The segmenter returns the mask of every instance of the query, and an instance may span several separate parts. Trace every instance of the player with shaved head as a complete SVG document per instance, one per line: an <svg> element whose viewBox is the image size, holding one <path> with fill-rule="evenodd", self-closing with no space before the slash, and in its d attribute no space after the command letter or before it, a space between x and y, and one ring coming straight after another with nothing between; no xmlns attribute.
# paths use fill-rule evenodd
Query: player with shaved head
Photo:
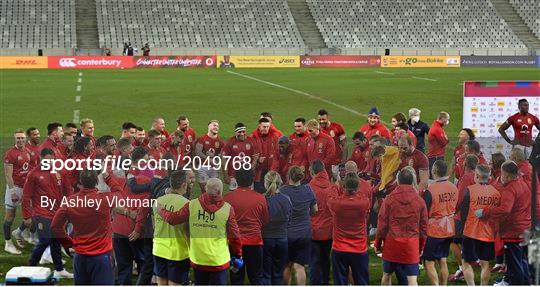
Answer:
<svg viewBox="0 0 540 287"><path fill-rule="evenodd" d="M224 146L224 143L219 136L219 130L220 128L219 121L215 120L211 120L208 124L208 132L197 140L195 144L195 155L199 157L203 163L207 158L211 162L214 157L218 157L221 155L221 151ZM219 178L219 170L214 167L202 167L195 166L195 168L200 168L198 169L199 179L199 184L202 192L205 192L205 186L208 179L213 178Z"/></svg>

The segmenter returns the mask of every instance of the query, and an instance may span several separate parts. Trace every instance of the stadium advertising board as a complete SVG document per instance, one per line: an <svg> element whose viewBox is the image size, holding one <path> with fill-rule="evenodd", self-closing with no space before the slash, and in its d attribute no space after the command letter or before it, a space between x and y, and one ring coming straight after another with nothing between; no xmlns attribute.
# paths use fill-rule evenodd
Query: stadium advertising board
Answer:
<svg viewBox="0 0 540 287"><path fill-rule="evenodd" d="M44 69L48 68L48 57L18 56L2 56L0 59L0 69Z"/></svg>
<svg viewBox="0 0 540 287"><path fill-rule="evenodd" d="M216 56L151 56L149 57L134 57L134 67L139 68L194 68L198 67L207 68L216 68Z"/></svg>
<svg viewBox="0 0 540 287"><path fill-rule="evenodd" d="M301 56L300 60L301 62L301 67L379 67L381 61L380 56Z"/></svg>
<svg viewBox="0 0 540 287"><path fill-rule="evenodd" d="M123 56L50 56L48 66L50 68L62 68L60 69L69 68L75 68L79 69L86 68L133 68L133 57Z"/></svg>
<svg viewBox="0 0 540 287"><path fill-rule="evenodd" d="M461 66L464 67L474 66L479 67L534 67L538 65L537 57L531 56L461 56Z"/></svg>
<svg viewBox="0 0 540 287"><path fill-rule="evenodd" d="M381 67L440 67L460 67L460 56L381 56Z"/></svg>
<svg viewBox="0 0 540 287"><path fill-rule="evenodd" d="M300 56L217 56L217 67L220 68L296 68L300 67Z"/></svg>
<svg viewBox="0 0 540 287"><path fill-rule="evenodd" d="M511 148L498 133L498 129L506 120L510 116L516 113L519 110L517 104L519 99L526 98L529 102L530 107L529 112L535 115L540 114L540 81L493 81L489 82L465 82L464 87L463 110L463 127L470 128L474 131L477 139L481 145L484 153L489 155L495 152L502 152L507 155ZM506 131L510 138L514 137L513 129L511 127ZM535 129L533 131L533 138L535 138L537 133Z"/></svg>

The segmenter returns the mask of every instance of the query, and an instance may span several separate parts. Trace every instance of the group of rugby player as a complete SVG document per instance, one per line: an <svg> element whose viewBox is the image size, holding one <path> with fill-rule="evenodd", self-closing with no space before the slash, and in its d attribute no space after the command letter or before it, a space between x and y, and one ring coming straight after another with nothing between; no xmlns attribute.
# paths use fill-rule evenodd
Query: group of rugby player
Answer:
<svg viewBox="0 0 540 287"><path fill-rule="evenodd" d="M395 273L399 284L416 285L422 261L431 285L446 285L448 280L465 280L468 285L475 285L473 265L481 266L481 285L488 284L491 272L505 272L505 278L497 284L529 285L530 276L525 247L520 246L521 236L531 225L531 197L532 167L526 159L532 144L532 129L540 127L539 119L528 112L529 102L520 99L518 113L510 117L498 130L513 148L507 161L502 153L494 153L487 162L471 129L462 128L450 165L444 161L449 140L444 127L449 123L450 115L442 111L430 127L420 120L420 109L409 109L409 120L402 112L392 116L392 131L384 125L376 106L369 111L366 122L352 137L354 145L350 154L343 125L330 120L327 110L319 110L316 120L294 119L294 133L287 137L273 125L270 112L261 113L257 127L250 135L244 123L236 123L232 137L225 141L219 137L219 121L209 121L207 133L197 138L186 116L178 117L175 132L167 133L163 118L155 118L149 131L128 122L123 124L120 140L110 135L94 138L94 121L84 118L79 125L50 123L43 144L37 128L14 131L15 145L6 152L4 164L7 186L5 198L6 210L4 224L5 252L22 254L16 245L35 244L27 265L37 266L49 247L57 277L75 277L75 284L132 284L134 261L138 272L137 284L150 285L155 277L159 285L189 284L189 269L194 271L194 283L220 285L228 283L242 285L246 274L251 285L306 284L306 267L313 285L329 285L331 269L334 285L369 284L368 246L370 235L375 238L371 245L383 261L383 285L391 284L391 275ZM132 160L132 169L76 170L53 173L41 166L40 160L102 158L113 155ZM115 206L104 204L100 207L43 206L43 197L60 202L65 198L96 201L115 197L158 200L157 206ZM221 167L209 166L193 169L188 162L197 157L202 161L224 156L248 158L249 168L229 162ZM140 169L136 163L151 158L180 160L182 168ZM65 271L62 260L62 244L68 254L74 256L74 274ZM460 267L449 277L446 259L451 249ZM22 224L12 231L16 208L22 204ZM201 195L197 197L191 191L195 182L200 183ZM505 133L511 125L516 137L511 140ZM490 269L489 262L497 256L497 265ZM229 191L223 196L223 182L228 184Z"/></svg>

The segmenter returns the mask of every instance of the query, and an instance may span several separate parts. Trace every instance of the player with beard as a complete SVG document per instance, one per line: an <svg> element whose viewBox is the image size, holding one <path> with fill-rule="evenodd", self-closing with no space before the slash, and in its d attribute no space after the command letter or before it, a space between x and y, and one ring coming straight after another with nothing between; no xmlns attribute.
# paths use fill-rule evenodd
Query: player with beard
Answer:
<svg viewBox="0 0 540 287"><path fill-rule="evenodd" d="M456 168L456 164L461 156L465 153L465 145L468 140L473 140L475 139L475 135L473 131L471 129L467 128L462 128L458 135L458 142L456 147L455 147L451 163L449 167L448 174L449 176L453 174L454 174L454 169Z"/></svg>
<svg viewBox="0 0 540 287"><path fill-rule="evenodd" d="M431 170L433 163L437 160L443 160L446 153L446 146L448 145L449 141L448 137L443 127L449 125L450 117L448 113L444 112L440 112L437 120L433 122L428 135L428 141L429 145L427 154L429 162L430 177L432 179Z"/></svg>
<svg viewBox="0 0 540 287"><path fill-rule="evenodd" d="M47 125L48 134L47 139L41 144L39 149L39 153L46 148L52 150L54 154L54 158L59 159L65 159L59 147L61 143L61 139L63 135L63 129L62 124L58 123L59 122L54 122Z"/></svg>
<svg viewBox="0 0 540 287"><path fill-rule="evenodd" d="M314 119L307 122L307 127L310 137L307 143L306 154L307 152L307 158L310 165L317 159L321 160L324 164L327 172L329 176L332 175L332 164L334 160L335 150L335 145L333 139L328 135L320 131L320 125L318 121Z"/></svg>
<svg viewBox="0 0 540 287"><path fill-rule="evenodd" d="M33 127L26 129L26 135L28 139L28 141L25 146L29 150L32 160L32 165L34 166L38 165L39 160L40 146L40 133L38 129L34 127Z"/></svg>
<svg viewBox="0 0 540 287"><path fill-rule="evenodd" d="M344 129L342 125L336 122L330 122L327 110L321 109L318 113L318 118L320 126L320 131L325 133L334 139L335 147L335 152L334 157L331 168L333 176L336 178L338 177L339 167L340 164L344 164L346 162L348 153L346 135Z"/></svg>
<svg viewBox="0 0 540 287"><path fill-rule="evenodd" d="M22 129L17 129L14 134L15 145L6 152L4 159L4 168L6 180L5 207L5 214L3 228L5 243L5 251L11 254L17 255L21 254L21 251L17 249L11 240L11 227L15 218L17 208L20 204L22 196L22 188L31 167L31 158L29 150L25 147L26 141L26 135ZM20 245L23 241L20 235L20 231L16 230L18 236L14 236Z"/></svg>
<svg viewBox="0 0 540 287"><path fill-rule="evenodd" d="M180 161L179 167L184 166L184 154L185 150L183 144L185 142L185 138L184 133L180 130L175 130L171 135L170 139L166 139L161 142L161 147L164 152L170 153L173 156L175 164L179 159Z"/></svg>
<svg viewBox="0 0 540 287"><path fill-rule="evenodd" d="M59 147L60 150L66 159L69 158L71 158L73 155L74 149L74 136L70 134L64 133L64 135L62 137L62 141L60 146Z"/></svg>
<svg viewBox="0 0 540 287"><path fill-rule="evenodd" d="M157 131L167 139L171 136L170 135L167 130L166 132L165 126L165 122L163 118L161 117L157 117L153 119L152 126L149 132L153 130Z"/></svg>
<svg viewBox="0 0 540 287"><path fill-rule="evenodd" d="M306 120L300 116L299 118L295 119L294 124L294 132L289 136L291 149L292 148L292 152L298 154L303 154L304 159L305 163L304 170L309 170L309 165L307 161L306 154L307 142L309 139L309 133L306 127ZM309 180L310 175L308 173L306 180ZM287 177L282 177L283 180Z"/></svg>
<svg viewBox="0 0 540 287"><path fill-rule="evenodd" d="M126 122L122 124L122 131L121 138L125 138L134 139L136 135L137 130L137 126L131 122Z"/></svg>
<svg viewBox="0 0 540 287"><path fill-rule="evenodd" d="M478 157L479 164L485 165L489 164L483 155L479 142L475 140L469 140L465 142L464 153L458 158L454 166L456 167L453 170L455 174L456 179L460 180L464 173L465 161L468 155L472 154Z"/></svg>
<svg viewBox="0 0 540 287"><path fill-rule="evenodd" d="M84 118L86 119L82 119L80 123L81 132L81 136L84 137L89 137L95 145L96 141L96 137L95 139L94 134L95 129L93 120L92 119Z"/></svg>
<svg viewBox="0 0 540 287"><path fill-rule="evenodd" d="M363 132L366 138L370 138L374 135L378 135L391 141L391 137L389 129L380 122L380 115L379 111L377 107L374 107L369 110L367 117L369 121L361 127L360 127L359 131Z"/></svg>
<svg viewBox="0 0 540 287"><path fill-rule="evenodd" d="M96 140L95 146L94 157L97 158L101 159L105 159L107 155L111 155L110 156L114 155L116 148L116 141L114 137L110 135L104 135Z"/></svg>
<svg viewBox="0 0 540 287"><path fill-rule="evenodd" d="M254 189L259 192L265 192L264 183L264 177L268 171L270 171L275 152L277 148L277 141L281 132L271 132L271 121L266 117L261 117L259 120L259 124L257 129L253 132L252 136L256 142L258 147L259 152L259 156L258 161L255 166L255 176Z"/></svg>
<svg viewBox="0 0 540 287"><path fill-rule="evenodd" d="M139 127L136 128L137 131L135 137L135 141L133 142L133 146L136 147L145 147L148 143L148 141L146 137L146 133L144 129L145 128Z"/></svg>
<svg viewBox="0 0 540 287"><path fill-rule="evenodd" d="M370 156L369 151L368 141L362 132L355 132L352 139L353 140L354 146L351 156L348 160L355 162L357 166L359 171L363 171L366 168L368 160Z"/></svg>
<svg viewBox="0 0 540 287"><path fill-rule="evenodd" d="M221 151L225 143L220 139L218 135L220 126L219 125L219 121L215 120L211 120L208 124L208 132L197 140L195 144L195 155L200 158L200 162L205 162L207 158L210 163L212 163L213 158L221 156ZM198 168L199 179L199 183L201 190L201 192L205 192L205 186L208 179L213 178L219 178L219 171L216 167L212 166L208 167L203 167L201 163L201 166L194 166L194 168Z"/></svg>
<svg viewBox="0 0 540 287"><path fill-rule="evenodd" d="M537 130L540 130L540 120L535 116L529 113L529 102L525 99L519 99L518 104L519 112L509 117L500 127L498 131L505 140L514 147L519 145L524 151L527 156L531 151L531 147L533 143L532 137L533 127L536 127ZM513 140L510 139L507 134L506 131L511 125L515 135Z"/></svg>
<svg viewBox="0 0 540 287"><path fill-rule="evenodd" d="M273 125L273 117L271 113L269 112L262 112L260 115L260 119L264 118L268 120L270 124L269 134L277 138L281 137L283 134L282 132Z"/></svg>
<svg viewBox="0 0 540 287"><path fill-rule="evenodd" d="M246 136L246 132L247 128L243 123L237 123L235 126L235 135L228 140L224 147L222 152L222 156L229 156L230 158L227 166L223 166L225 174L224 179L225 183L229 184L229 191L236 190L237 186L235 175L236 170L234 168L233 161L235 161L235 157L249 157L251 162L254 163L257 161L259 155L256 149L257 147L252 138ZM240 162L243 162L243 159L240 159Z"/></svg>
<svg viewBox="0 0 540 287"><path fill-rule="evenodd" d="M429 174L428 173L429 166L428 165L428 160L425 154L415 148L411 138L407 136L403 136L398 142L398 145L400 153L400 157L401 161L399 168L400 170L407 166L412 166L416 173L416 177L418 181L418 189L421 193L427 187Z"/></svg>
<svg viewBox="0 0 540 287"><path fill-rule="evenodd" d="M184 148L184 153L183 151L184 156L192 156L193 154L193 147L194 143L197 139L195 130L190 127L190 122L187 116L183 115L182 115L177 118L177 130L183 131L184 135L184 142L181 144Z"/></svg>

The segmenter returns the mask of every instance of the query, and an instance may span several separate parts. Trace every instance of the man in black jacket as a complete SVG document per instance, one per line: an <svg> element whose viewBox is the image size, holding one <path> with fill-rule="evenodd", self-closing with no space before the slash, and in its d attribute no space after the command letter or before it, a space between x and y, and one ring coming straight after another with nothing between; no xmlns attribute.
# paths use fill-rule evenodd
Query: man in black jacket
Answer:
<svg viewBox="0 0 540 287"><path fill-rule="evenodd" d="M415 135L417 140L416 149L420 150L421 152L425 153L425 138L427 134L428 136L429 131L429 127L427 124L420 120L420 115L421 111L416 108L411 108L409 111L409 119L407 123L409 130Z"/></svg>

